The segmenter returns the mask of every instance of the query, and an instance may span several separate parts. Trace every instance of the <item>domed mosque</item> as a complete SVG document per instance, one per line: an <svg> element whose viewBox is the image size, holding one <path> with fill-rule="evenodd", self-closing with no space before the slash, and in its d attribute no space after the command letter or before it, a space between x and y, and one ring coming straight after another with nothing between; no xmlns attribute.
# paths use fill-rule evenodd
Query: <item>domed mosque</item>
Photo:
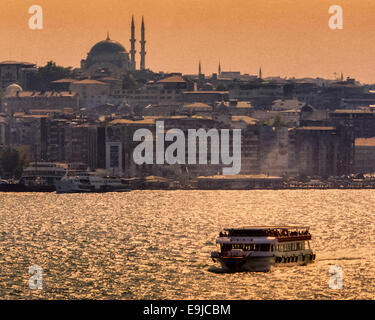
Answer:
<svg viewBox="0 0 375 320"><path fill-rule="evenodd" d="M135 35L134 17L133 16L131 27L131 40L130 38L131 49L129 53L128 53L123 45L117 41L111 40L108 33L106 39L95 44L88 53L86 60L81 60L81 69L86 76L93 77L107 76L120 79L123 75L136 70L135 53L136 55L135 44L136 40ZM145 47L145 31L143 18L142 17L141 36L141 49L140 54L141 56L140 69L145 71L145 54L146 56Z"/></svg>

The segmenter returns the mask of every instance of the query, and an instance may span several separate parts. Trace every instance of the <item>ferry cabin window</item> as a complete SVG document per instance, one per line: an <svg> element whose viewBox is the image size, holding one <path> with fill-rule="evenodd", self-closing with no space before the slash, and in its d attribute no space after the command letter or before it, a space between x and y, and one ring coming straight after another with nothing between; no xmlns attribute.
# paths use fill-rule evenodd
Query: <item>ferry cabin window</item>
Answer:
<svg viewBox="0 0 375 320"><path fill-rule="evenodd" d="M231 245L224 245L222 246L222 250L226 250L235 249L239 249L245 251L270 251L270 244L233 244ZM230 248L228 249L227 248L227 246Z"/></svg>
<svg viewBox="0 0 375 320"><path fill-rule="evenodd" d="M305 243L303 242L295 242L297 243L292 243L280 245L277 245L277 251L289 251L304 250L305 248Z"/></svg>

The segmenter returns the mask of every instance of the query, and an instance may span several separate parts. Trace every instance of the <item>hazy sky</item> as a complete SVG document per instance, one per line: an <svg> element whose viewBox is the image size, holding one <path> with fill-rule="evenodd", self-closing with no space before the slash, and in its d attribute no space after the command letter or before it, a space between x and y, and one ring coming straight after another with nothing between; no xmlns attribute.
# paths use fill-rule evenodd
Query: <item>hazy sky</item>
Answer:
<svg viewBox="0 0 375 320"><path fill-rule="evenodd" d="M51 59L64 66L78 66L89 50L97 42L104 39L109 30L111 39L120 41L129 52L130 25L132 13L135 17L137 44L137 67L139 63L140 20L143 14L146 26L146 66L155 71L197 73L198 61L202 61L202 71L207 74L215 73L220 59L223 71L239 71L256 75L261 65L264 76L319 76L333 78L335 72L354 77L363 82L375 82L375 0L188 0L1 0L0 23L0 60L19 60L37 62L39 66ZM345 29L332 31L328 26L329 15L328 10L331 5L342 5ZM42 6L44 13L44 30L29 30L28 21L31 16L28 12L29 7L36 4Z"/></svg>

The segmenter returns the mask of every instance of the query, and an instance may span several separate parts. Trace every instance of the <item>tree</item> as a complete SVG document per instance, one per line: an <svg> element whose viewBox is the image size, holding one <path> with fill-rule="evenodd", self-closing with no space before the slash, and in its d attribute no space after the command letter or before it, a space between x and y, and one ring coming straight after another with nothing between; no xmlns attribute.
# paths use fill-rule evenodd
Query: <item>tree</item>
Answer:
<svg viewBox="0 0 375 320"><path fill-rule="evenodd" d="M276 127L283 127L284 125L283 119L282 118L280 114L277 114L273 121L273 124L272 122L271 126Z"/></svg>
<svg viewBox="0 0 375 320"><path fill-rule="evenodd" d="M77 75L77 71L72 69L72 67L64 67L56 65L56 63L50 60L44 67L40 67L36 73L31 75L30 84L31 89L40 91L45 90L51 90L52 88L51 82L57 80L64 78L75 78Z"/></svg>

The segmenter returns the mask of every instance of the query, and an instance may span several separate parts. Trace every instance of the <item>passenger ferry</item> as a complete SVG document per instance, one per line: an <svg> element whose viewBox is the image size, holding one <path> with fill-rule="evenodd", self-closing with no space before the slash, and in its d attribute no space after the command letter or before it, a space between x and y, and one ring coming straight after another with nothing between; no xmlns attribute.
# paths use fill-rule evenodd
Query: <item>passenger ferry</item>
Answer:
<svg viewBox="0 0 375 320"><path fill-rule="evenodd" d="M216 241L220 247L220 251L211 253L211 257L214 262L219 262L223 268L229 271L269 271L273 265L304 265L314 262L316 257L310 246L311 235L308 227L298 226L284 226L280 227L268 226L236 228L223 229Z"/></svg>
<svg viewBox="0 0 375 320"><path fill-rule="evenodd" d="M76 193L99 192L122 191L130 191L126 186L124 180L120 179L122 178L102 176L94 172L77 172L68 172L61 180L56 182L56 193Z"/></svg>
<svg viewBox="0 0 375 320"><path fill-rule="evenodd" d="M31 162L23 171L20 181L26 188L42 189L53 191L55 190L55 183L61 179L66 173L66 167L62 164L50 162Z"/></svg>

